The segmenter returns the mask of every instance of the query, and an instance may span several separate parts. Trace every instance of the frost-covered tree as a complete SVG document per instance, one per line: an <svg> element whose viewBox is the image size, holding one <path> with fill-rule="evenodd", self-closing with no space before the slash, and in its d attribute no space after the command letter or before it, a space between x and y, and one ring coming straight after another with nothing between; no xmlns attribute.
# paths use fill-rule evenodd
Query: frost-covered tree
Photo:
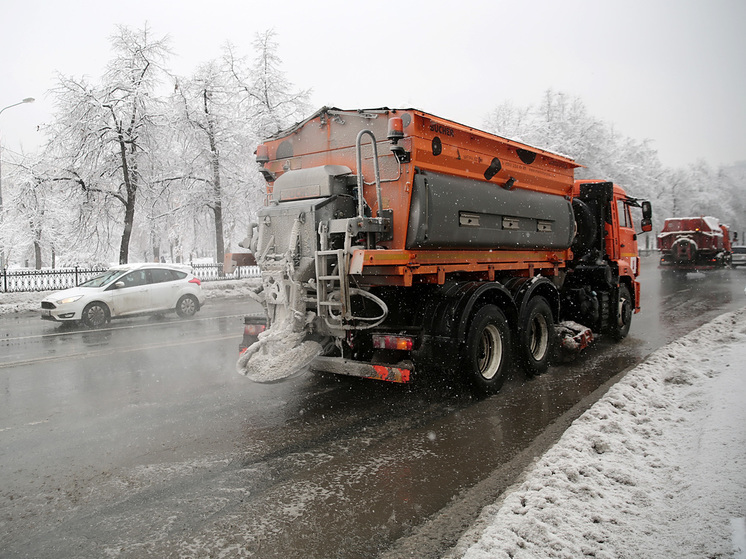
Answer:
<svg viewBox="0 0 746 559"><path fill-rule="evenodd" d="M675 185L679 184L681 177L665 170L649 141L638 141L618 133L614 126L594 117L588 113L582 100L549 90L544 95L539 104L521 109L507 103L496 108L486 119L485 127L492 132L571 157L584 166L576 171L576 177L582 179L608 179L623 185L632 196L650 199L657 209L661 203L666 209L678 194L673 192ZM656 222L661 224L668 212L656 210L654 214Z"/></svg>
<svg viewBox="0 0 746 559"><path fill-rule="evenodd" d="M171 100L171 150L175 155L173 163L164 175L162 182L169 185L170 199L179 201L173 206L179 209L179 213L192 212L198 216L203 209L208 209L214 229L215 253L218 261L222 263L224 253L234 238L243 238L250 219L261 203L261 178L255 167L253 153L259 140L292 123L307 111L306 92L294 92L280 68L281 64L272 31L258 36L254 44L258 52L253 63L248 62L246 57L239 57L231 45L226 45L223 57L200 66L191 77L178 79Z"/></svg>
<svg viewBox="0 0 746 559"><path fill-rule="evenodd" d="M718 180L723 190L723 198L730 201L729 208L732 215L727 222L733 232L738 234L737 240L739 244L746 244L744 237L746 234L746 162L739 162L735 164L721 169L718 174Z"/></svg>
<svg viewBox="0 0 746 559"><path fill-rule="evenodd" d="M7 249L4 256L7 260L22 264L32 259L37 270L43 266L55 267L59 260L63 265L98 264L102 262L97 256L110 252L110 233L106 233L115 221L112 216L99 213L93 216L84 207L86 203L83 194L76 189L60 188L68 180L60 177L55 160L47 160L48 152L26 156L14 163L12 170L6 178L8 185L2 223L0 223L0 238ZM89 224L89 220L96 221L95 226Z"/></svg>
<svg viewBox="0 0 746 559"><path fill-rule="evenodd" d="M86 79L61 76L53 93L56 105L55 119L49 130L51 141L49 148L57 159L59 170L55 180L63 179L69 187L77 189L82 195L81 218L84 225L92 226L96 236L110 233L99 229L99 225L118 223L121 228L119 263L128 262L133 227L140 191L151 187L150 178L143 173L149 157L153 156L153 142L161 110L154 94L169 54L167 38L153 38L147 26L137 32L121 25L112 39L113 57L99 83L89 83Z"/></svg>
<svg viewBox="0 0 746 559"><path fill-rule="evenodd" d="M656 151L649 140L639 141L619 134L613 125L592 117L586 110L582 100L549 90L537 105L518 108L511 103L504 103L488 114L485 124L486 129L495 133L571 157L585 167L576 170L576 177L582 179L598 178L611 180L624 186L632 196L649 199L654 206L654 229L659 230L667 217L712 215L734 228L746 228L745 217L746 166L714 170L702 160L683 168L667 168L662 165Z"/></svg>
<svg viewBox="0 0 746 559"><path fill-rule="evenodd" d="M308 104L309 90L296 90L282 70L274 30L268 30L263 33L257 34L253 44L256 54L251 65L247 65L245 58L237 58L234 53L232 47L228 47L225 60L237 85L243 94L242 105L256 135L262 139L271 135L308 115L310 108Z"/></svg>
<svg viewBox="0 0 746 559"><path fill-rule="evenodd" d="M36 227L37 246L68 261L110 262L118 244L118 261L127 262L131 253L148 260L162 256L164 242L174 261L196 255L216 255L219 262L234 241L244 238L247 226L263 201L263 181L252 156L259 141L309 114L308 91L295 90L283 72L272 30L256 36L254 58L238 57L231 46L227 46L223 57L200 66L192 76L168 81L175 86L172 94L163 95L165 64L169 55L167 38L154 38L147 26L135 31L120 25L112 38L113 56L100 80L60 76L52 93L56 108L53 121L44 129L50 139L39 164L29 165L26 176L19 180L12 215L16 222L6 221L0 233L6 246L34 246L32 221ZM59 226L53 235L48 219L51 207L66 209L54 214Z"/></svg>
<svg viewBox="0 0 746 559"><path fill-rule="evenodd" d="M178 137L173 139L177 144L178 158L165 182L173 186L178 185L181 208L188 208L195 212L204 207L209 209L214 227L214 247L218 262L222 262L225 251L225 202L240 203L237 194L247 181L240 171L240 162L249 155L255 142L248 132L248 123L237 114L236 106L237 90L226 67L216 60L201 66L190 79L178 80L172 100L174 129L178 131Z"/></svg>

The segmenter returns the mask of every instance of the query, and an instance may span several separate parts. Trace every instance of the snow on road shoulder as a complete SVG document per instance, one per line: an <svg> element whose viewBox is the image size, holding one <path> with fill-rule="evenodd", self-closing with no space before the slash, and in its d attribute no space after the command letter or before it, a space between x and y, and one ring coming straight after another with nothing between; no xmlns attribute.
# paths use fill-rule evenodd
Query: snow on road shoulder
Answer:
<svg viewBox="0 0 746 559"><path fill-rule="evenodd" d="M738 550L746 508L746 308L722 316L652 354L645 362L631 371L567 430L560 440L526 472L522 482L513 487L498 503L484 510L476 529L464 536L454 552L465 559L594 557L599 558L697 557L746 557L746 549Z"/></svg>

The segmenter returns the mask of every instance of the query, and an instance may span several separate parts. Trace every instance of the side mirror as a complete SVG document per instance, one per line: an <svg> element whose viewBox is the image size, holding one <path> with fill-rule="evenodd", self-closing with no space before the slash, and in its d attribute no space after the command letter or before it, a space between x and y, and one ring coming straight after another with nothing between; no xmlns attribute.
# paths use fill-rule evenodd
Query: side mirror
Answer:
<svg viewBox="0 0 746 559"><path fill-rule="evenodd" d="M643 218L641 222L642 232L648 232L652 230L652 204L648 201L643 201L641 204L642 210L642 214Z"/></svg>
<svg viewBox="0 0 746 559"><path fill-rule="evenodd" d="M641 203L643 219L647 220L651 220L652 218L652 206L650 202L648 201L644 201Z"/></svg>
<svg viewBox="0 0 746 559"><path fill-rule="evenodd" d="M125 283L122 281L116 281L114 285L115 288L120 289L125 287Z"/></svg>

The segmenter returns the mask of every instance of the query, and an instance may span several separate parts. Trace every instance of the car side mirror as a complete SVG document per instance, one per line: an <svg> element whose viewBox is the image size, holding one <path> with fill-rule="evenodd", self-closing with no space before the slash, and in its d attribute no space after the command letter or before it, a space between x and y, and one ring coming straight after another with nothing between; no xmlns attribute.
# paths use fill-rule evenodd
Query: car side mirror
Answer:
<svg viewBox="0 0 746 559"><path fill-rule="evenodd" d="M117 281L116 283L115 281L114 287L118 289L121 288L125 287L125 283L122 281Z"/></svg>

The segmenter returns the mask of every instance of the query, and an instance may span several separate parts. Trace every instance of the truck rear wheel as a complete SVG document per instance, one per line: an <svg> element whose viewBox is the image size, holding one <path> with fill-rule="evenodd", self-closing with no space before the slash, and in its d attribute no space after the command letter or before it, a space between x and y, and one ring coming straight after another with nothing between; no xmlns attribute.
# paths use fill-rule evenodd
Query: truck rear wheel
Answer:
<svg viewBox="0 0 746 559"><path fill-rule="evenodd" d="M544 297L536 296L529 301L521 324L519 346L518 350L521 361L528 373L533 375L545 373L549 366L552 349L552 342L554 338L554 320L550 306Z"/></svg>
<svg viewBox="0 0 746 559"><path fill-rule="evenodd" d="M496 305L485 305L474 314L467 336L465 358L462 363L463 370L469 380L476 389L483 393L493 393L498 391L503 385L510 361L510 330L504 314Z"/></svg>

